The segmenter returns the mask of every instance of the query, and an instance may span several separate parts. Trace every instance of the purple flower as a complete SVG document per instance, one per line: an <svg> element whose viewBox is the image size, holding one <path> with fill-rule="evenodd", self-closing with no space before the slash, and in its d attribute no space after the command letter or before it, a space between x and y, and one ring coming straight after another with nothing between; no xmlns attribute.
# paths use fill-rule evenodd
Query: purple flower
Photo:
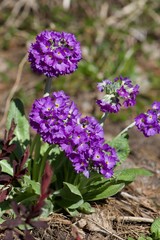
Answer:
<svg viewBox="0 0 160 240"><path fill-rule="evenodd" d="M155 101L152 105L152 109L159 110L160 112L160 102Z"/></svg>
<svg viewBox="0 0 160 240"><path fill-rule="evenodd" d="M119 100L118 98L114 98L114 101L113 98L110 100L108 98L108 102L104 97L102 100L97 100L96 102L99 106L101 111L103 112L116 113L120 110L121 104L120 105Z"/></svg>
<svg viewBox="0 0 160 240"><path fill-rule="evenodd" d="M80 114L76 106L73 101L71 101L69 97L65 95L63 91L58 91L60 92L55 92L50 96L44 97L35 101L29 116L30 121L30 125L31 125L33 129L37 131L45 142L52 144L54 143L57 144L66 139L66 137L72 130L72 126L74 121L76 122L80 115Z"/></svg>
<svg viewBox="0 0 160 240"><path fill-rule="evenodd" d="M97 100L97 104L99 105L102 112L106 112L110 113L114 112L115 113L119 112L122 106L126 107L126 108L130 106L134 106L136 102L136 97L139 91L139 86L137 85L133 86L132 82L129 78L125 77L126 78L121 77L117 78L115 78L113 82L106 80L102 81L102 83L98 83L98 90L102 92L102 91L106 90L106 94L101 100Z"/></svg>
<svg viewBox="0 0 160 240"><path fill-rule="evenodd" d="M124 107L134 106L136 103L136 97L139 92L139 86L137 85L133 86L131 80L127 78L124 78L120 77L120 81L122 81L121 86L117 91L118 95L123 99L124 99L123 103L122 103Z"/></svg>
<svg viewBox="0 0 160 240"><path fill-rule="evenodd" d="M135 124L138 130L142 132L147 137L155 135L160 133L160 102L154 102L152 105L152 109L149 109L146 113L142 113L138 115L135 119Z"/></svg>
<svg viewBox="0 0 160 240"><path fill-rule="evenodd" d="M86 117L84 118L79 119L77 126L73 128L73 131L70 136L70 139L72 139L72 152L66 151L65 152L67 156L70 160L71 160L72 164L76 171L80 173L81 172L87 177L89 177L89 172L92 170L97 171L97 172L102 174L106 177L110 177L114 174L112 170L112 175L107 175L108 171L109 172L111 173L111 169L115 166L118 160L118 158L115 149L106 144L104 144L104 134L102 126L100 125L94 117ZM61 148L65 151L63 143L61 144ZM105 173L101 170L103 169L106 171Z"/></svg>
<svg viewBox="0 0 160 240"><path fill-rule="evenodd" d="M89 177L91 171L96 171L102 174L106 177L110 177L114 174L112 170L118 160L115 150L108 145L103 143L105 142L103 129L97 120L93 117L88 117L81 118L81 115L73 101L62 91L57 92L53 92L51 96L44 97L35 101L29 116L30 120L30 125L39 133L42 138L44 142L51 144L58 144L60 148L64 151L69 160L71 161L74 168L77 173L83 173L87 177Z"/></svg>
<svg viewBox="0 0 160 240"><path fill-rule="evenodd" d="M97 84L97 89L101 92L103 92L105 88L107 85L107 84L111 84L113 83L109 80L103 80L103 81Z"/></svg>
<svg viewBox="0 0 160 240"><path fill-rule="evenodd" d="M82 58L81 53L80 44L76 39L74 35L70 33L62 32L51 31L45 30L46 31L42 31L36 38L36 42L32 43L28 51L29 53L28 59L31 64L31 68L35 71L41 74L43 74L42 73L48 77L56 77L60 75L63 75L68 74L74 72L77 68L78 63L81 59Z"/></svg>

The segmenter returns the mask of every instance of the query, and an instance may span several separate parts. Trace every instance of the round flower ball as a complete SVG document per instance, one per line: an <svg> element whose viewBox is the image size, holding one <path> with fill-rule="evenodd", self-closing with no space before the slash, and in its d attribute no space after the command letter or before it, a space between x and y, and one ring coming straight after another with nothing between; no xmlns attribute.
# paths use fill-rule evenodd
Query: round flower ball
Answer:
<svg viewBox="0 0 160 240"><path fill-rule="evenodd" d="M57 77L60 75L70 74L76 70L78 66L78 62L82 59L80 44L76 39L76 38L73 33L60 32L45 30L46 31L42 31L36 38L36 42L32 43L28 51L29 53L28 60L31 64L31 68L35 71L48 77Z"/></svg>

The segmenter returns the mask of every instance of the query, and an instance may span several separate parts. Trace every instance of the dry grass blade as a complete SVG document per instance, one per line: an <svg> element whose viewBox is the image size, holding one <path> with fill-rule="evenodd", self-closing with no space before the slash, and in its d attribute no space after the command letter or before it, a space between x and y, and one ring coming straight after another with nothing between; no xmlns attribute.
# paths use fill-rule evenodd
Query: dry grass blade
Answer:
<svg viewBox="0 0 160 240"><path fill-rule="evenodd" d="M95 221L89 218L86 218L87 220L92 222L100 228L105 232L108 234L109 234L114 237L120 240L124 240L124 239L120 237L114 233L113 233L99 224Z"/></svg>
<svg viewBox="0 0 160 240"><path fill-rule="evenodd" d="M16 91L18 90L22 74L23 69L25 64L27 60L27 58L28 52L23 58L20 63L18 67L18 70L16 80L7 98L4 112L2 119L0 123L0 128L4 125L7 117L8 109L9 111L10 102Z"/></svg>

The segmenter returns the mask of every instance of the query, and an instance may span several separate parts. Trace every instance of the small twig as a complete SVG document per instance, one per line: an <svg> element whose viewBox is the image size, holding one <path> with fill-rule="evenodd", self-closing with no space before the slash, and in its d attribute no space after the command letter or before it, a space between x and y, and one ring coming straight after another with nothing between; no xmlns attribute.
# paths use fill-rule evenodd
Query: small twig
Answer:
<svg viewBox="0 0 160 240"><path fill-rule="evenodd" d="M107 233L108 233L112 236L115 237L120 240L124 240L124 239L115 234L111 232L107 229L102 226L95 221L89 218L86 219L92 222L99 227L104 231Z"/></svg>
<svg viewBox="0 0 160 240"><path fill-rule="evenodd" d="M115 138L115 139L121 136L125 133L131 128L135 126L135 122L132 123L119 133Z"/></svg>
<svg viewBox="0 0 160 240"><path fill-rule="evenodd" d="M116 220L118 222L137 222L142 223L140 222L147 223L153 223L154 219L150 218L139 217L127 216L117 217L111 216L113 217L109 217L109 220Z"/></svg>
<svg viewBox="0 0 160 240"><path fill-rule="evenodd" d="M34 10L32 11L37 12L38 6L38 4L36 0L19 0L14 3L13 4L11 13L9 17L5 23L6 26L11 26L14 22L14 26L18 26L26 19L30 12L30 10Z"/></svg>
<svg viewBox="0 0 160 240"><path fill-rule="evenodd" d="M69 10L71 4L71 0L63 0L63 7L65 10Z"/></svg>
<svg viewBox="0 0 160 240"><path fill-rule="evenodd" d="M21 78L24 65L26 63L28 52L23 58L20 63L18 67L17 75L16 80L7 98L4 112L2 119L0 122L0 129L3 126L6 120L7 114L9 109L10 103L11 100L17 90L18 89Z"/></svg>
<svg viewBox="0 0 160 240"><path fill-rule="evenodd" d="M141 201L142 198L139 199L138 197L130 195L130 194L126 192L122 192L120 193L122 197L128 200L129 199L130 199L140 204L141 206L153 211L153 212L157 211L155 209L147 204L143 201Z"/></svg>
<svg viewBox="0 0 160 240"><path fill-rule="evenodd" d="M126 199L127 198L128 200L128 198L133 200L137 202L139 202L139 199L135 196L130 195L129 193L125 192L123 192L123 191L119 194Z"/></svg>

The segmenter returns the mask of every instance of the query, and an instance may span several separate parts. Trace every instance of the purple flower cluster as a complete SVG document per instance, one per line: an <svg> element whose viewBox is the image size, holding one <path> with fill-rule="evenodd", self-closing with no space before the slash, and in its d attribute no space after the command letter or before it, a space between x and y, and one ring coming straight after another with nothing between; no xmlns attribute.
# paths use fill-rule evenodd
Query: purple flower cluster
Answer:
<svg viewBox="0 0 160 240"><path fill-rule="evenodd" d="M100 125L94 117L86 117L82 118L75 104L70 99L62 90L58 92L54 92L52 96L48 96L34 101L34 103L29 117L30 119L30 124L40 135L44 141L50 144L58 144L65 153L72 163L73 166L77 173L82 173L88 178L91 170L97 171L103 175L107 178L110 178L113 174L113 168L118 160L118 158L115 149L104 143L104 134L102 126Z"/></svg>
<svg viewBox="0 0 160 240"><path fill-rule="evenodd" d="M152 108L147 111L146 113L142 113L138 115L135 119L135 124L139 131L143 132L143 134L147 137L152 136L156 134L160 134L160 102L155 102L152 104Z"/></svg>
<svg viewBox="0 0 160 240"><path fill-rule="evenodd" d="M132 82L129 78L125 77L126 78L120 77L119 78L115 78L113 82L112 82L109 80L104 80L100 83L97 84L97 87L100 92L102 92L106 90L106 94L105 95L101 100L97 100L97 104L99 105L102 112L116 113L119 112L120 108L123 106L127 108L130 106L134 106L136 102L136 97L139 92L139 86L137 85L133 86Z"/></svg>
<svg viewBox="0 0 160 240"><path fill-rule="evenodd" d="M29 54L28 59L30 63L31 61L31 68L35 71L39 73L42 73L48 77L56 77L60 75L63 75L68 74L73 72L77 69L77 65L79 61L80 61L82 57L81 54L80 43L78 42L73 34L64 32L48 31L46 30L37 35L36 40L34 43L32 43L29 49Z"/></svg>

